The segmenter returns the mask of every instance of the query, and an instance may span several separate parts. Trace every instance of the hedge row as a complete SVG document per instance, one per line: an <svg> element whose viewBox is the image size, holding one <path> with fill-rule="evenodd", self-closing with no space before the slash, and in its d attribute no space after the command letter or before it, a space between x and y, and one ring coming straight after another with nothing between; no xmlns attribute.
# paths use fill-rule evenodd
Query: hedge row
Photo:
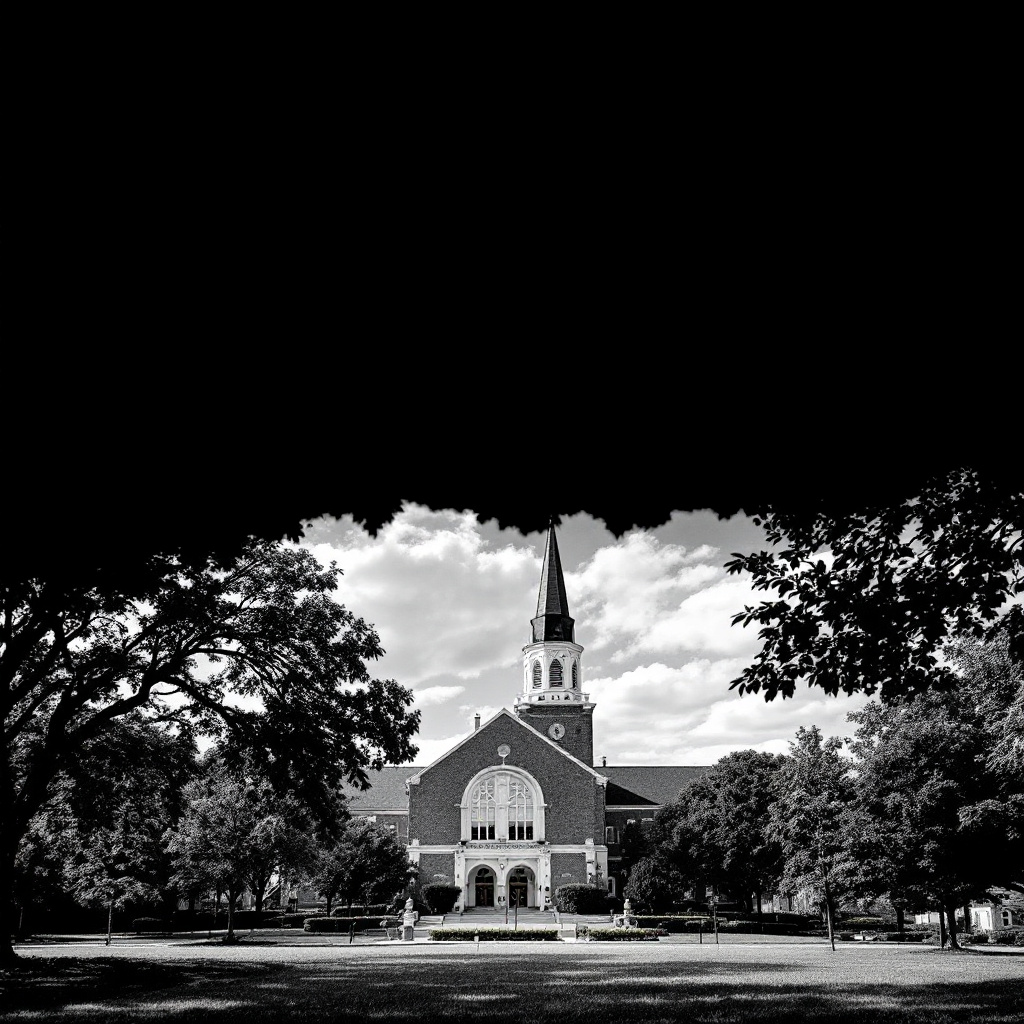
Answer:
<svg viewBox="0 0 1024 1024"><path fill-rule="evenodd" d="M354 918L365 917L374 917L383 918L389 915L395 915L395 906L388 904L365 905L357 904L351 906L339 907L333 909L330 916ZM315 916L307 913L305 917Z"/></svg>
<svg viewBox="0 0 1024 1024"><path fill-rule="evenodd" d="M306 933L317 933L340 932L347 933L351 930L357 933L372 929L381 928L383 919L388 922L388 927L400 927L400 919L394 918L384 919L377 917L345 918L340 917L307 917L304 922L303 928Z"/></svg>
<svg viewBox="0 0 1024 1024"><path fill-rule="evenodd" d="M432 928L428 934L432 941L475 941L478 937L479 941L559 941L558 929L548 928L529 928L509 929L492 927L478 929L464 928Z"/></svg>
<svg viewBox="0 0 1024 1024"><path fill-rule="evenodd" d="M579 928L579 935L585 937L591 941L658 941L660 932L664 934L662 930L655 928L625 927L598 927L590 926Z"/></svg>

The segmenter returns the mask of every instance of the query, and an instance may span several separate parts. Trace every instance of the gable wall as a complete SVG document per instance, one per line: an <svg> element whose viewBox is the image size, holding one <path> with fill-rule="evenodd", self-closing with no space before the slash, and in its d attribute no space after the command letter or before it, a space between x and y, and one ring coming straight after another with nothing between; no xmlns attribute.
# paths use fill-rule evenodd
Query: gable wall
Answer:
<svg viewBox="0 0 1024 1024"><path fill-rule="evenodd" d="M461 836L461 803L466 786L477 773L488 767L500 767L502 759L497 754L498 745L507 744L512 750L505 760L505 765L520 767L531 774L540 785L547 805L545 838L549 844L581 843L588 839L602 844L604 823L604 787L598 785L593 775L566 757L560 751L531 733L515 721L503 715L475 732L466 742L422 774L420 783L409 787L409 837L423 845L458 843Z"/></svg>

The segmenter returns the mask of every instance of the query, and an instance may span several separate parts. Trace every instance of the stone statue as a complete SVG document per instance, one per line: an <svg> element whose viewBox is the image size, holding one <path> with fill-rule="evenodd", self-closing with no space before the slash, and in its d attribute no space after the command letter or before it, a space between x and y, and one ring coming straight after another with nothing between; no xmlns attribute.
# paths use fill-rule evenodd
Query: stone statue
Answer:
<svg viewBox="0 0 1024 1024"><path fill-rule="evenodd" d="M626 898L623 905L623 911L621 915L614 915L613 919L615 927L636 927L638 922L632 911L630 900Z"/></svg>
<svg viewBox="0 0 1024 1024"><path fill-rule="evenodd" d="M414 935L414 926L419 917L418 912L413 909L414 902L411 896L406 902L402 922L402 939L409 942L413 941Z"/></svg>

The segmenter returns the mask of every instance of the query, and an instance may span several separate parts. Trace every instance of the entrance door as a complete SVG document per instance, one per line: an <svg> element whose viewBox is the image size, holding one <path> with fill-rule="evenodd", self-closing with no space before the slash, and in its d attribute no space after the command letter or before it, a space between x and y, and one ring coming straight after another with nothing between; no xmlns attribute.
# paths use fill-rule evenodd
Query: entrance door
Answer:
<svg viewBox="0 0 1024 1024"><path fill-rule="evenodd" d="M509 908L517 907L524 908L528 906L529 881L533 878L533 872L522 866L514 868L508 880L508 888Z"/></svg>
<svg viewBox="0 0 1024 1024"><path fill-rule="evenodd" d="M477 872L475 884L475 905L479 907L485 906L494 907L494 897L495 879L493 873L486 869L481 869Z"/></svg>
<svg viewBox="0 0 1024 1024"><path fill-rule="evenodd" d="M509 903L510 907L526 907L527 903L527 895L528 889L527 880L523 877L513 877L509 883Z"/></svg>

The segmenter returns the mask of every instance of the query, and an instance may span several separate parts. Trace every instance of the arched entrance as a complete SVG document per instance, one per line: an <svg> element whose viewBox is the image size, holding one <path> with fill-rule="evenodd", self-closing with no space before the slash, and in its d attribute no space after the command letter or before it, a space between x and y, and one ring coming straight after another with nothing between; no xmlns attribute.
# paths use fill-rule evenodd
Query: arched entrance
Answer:
<svg viewBox="0 0 1024 1024"><path fill-rule="evenodd" d="M493 873L488 867L482 866L476 870L474 882L474 905L480 907L493 907L495 903L495 877Z"/></svg>
<svg viewBox="0 0 1024 1024"><path fill-rule="evenodd" d="M512 909L516 907L522 908L538 905L536 897L536 877L532 869L523 865L512 868L508 875L507 890L508 907Z"/></svg>

